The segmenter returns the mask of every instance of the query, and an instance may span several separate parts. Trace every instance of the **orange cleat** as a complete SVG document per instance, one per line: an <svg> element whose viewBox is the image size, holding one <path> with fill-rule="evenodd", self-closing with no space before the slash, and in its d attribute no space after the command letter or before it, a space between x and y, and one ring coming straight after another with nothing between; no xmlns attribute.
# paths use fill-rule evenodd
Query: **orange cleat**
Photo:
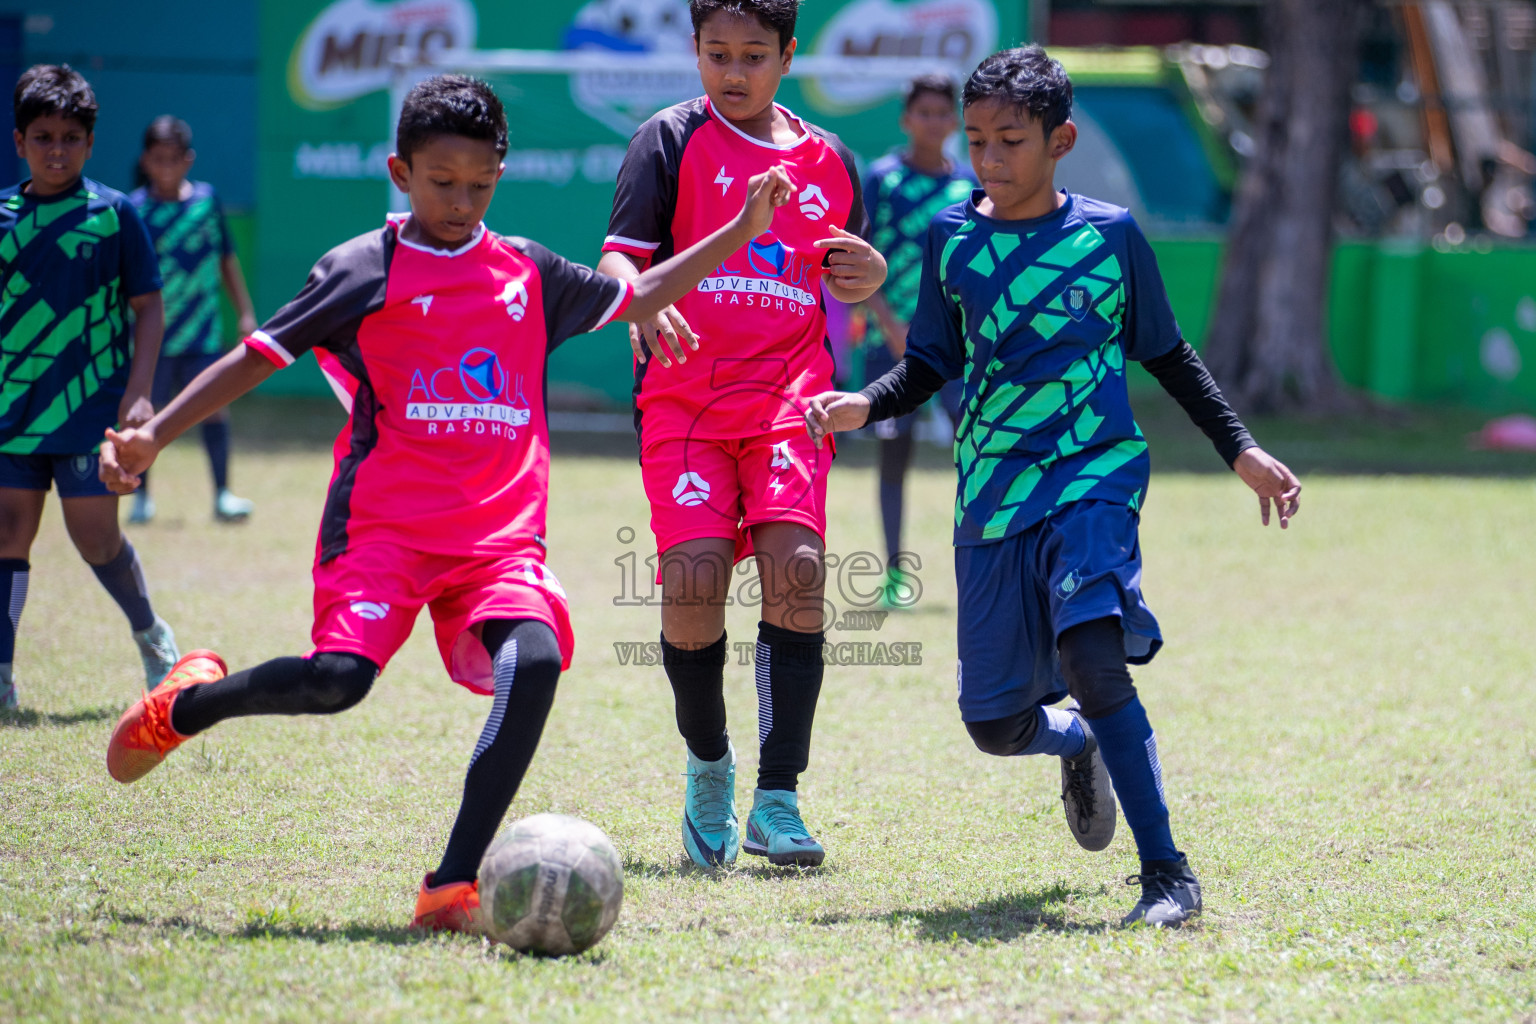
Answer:
<svg viewBox="0 0 1536 1024"><path fill-rule="evenodd" d="M441 886L433 886L434 873L428 873L424 879L419 892L412 928L433 931L450 931L474 934L481 932L478 923L480 904L477 882L447 883Z"/></svg>
<svg viewBox="0 0 1536 1024"><path fill-rule="evenodd" d="M227 665L217 653L202 649L189 652L176 662L159 686L147 692L122 715L109 742L106 758L108 771L114 779L124 784L136 781L157 766L168 753L188 738L176 732L170 724L172 704L177 692L191 685L218 681L227 675Z"/></svg>

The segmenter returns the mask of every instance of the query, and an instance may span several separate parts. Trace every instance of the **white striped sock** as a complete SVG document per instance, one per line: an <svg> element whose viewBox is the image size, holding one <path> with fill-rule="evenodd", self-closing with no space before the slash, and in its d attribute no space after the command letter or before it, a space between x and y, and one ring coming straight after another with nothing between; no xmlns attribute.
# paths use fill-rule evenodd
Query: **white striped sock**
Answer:
<svg viewBox="0 0 1536 1024"><path fill-rule="evenodd" d="M756 647L755 680L758 698L759 712L759 744L765 743L773 724L773 705L770 674L771 670L771 646L759 640Z"/></svg>
<svg viewBox="0 0 1536 1024"><path fill-rule="evenodd" d="M29 570L19 570L12 573L9 608L8 612L14 635L19 630L19 622L26 600L29 582Z"/></svg>
<svg viewBox="0 0 1536 1024"><path fill-rule="evenodd" d="M469 763L471 768L478 759L495 741L505 714L517 667L517 640L507 639L498 653L494 668L494 697L493 706Z"/></svg>
<svg viewBox="0 0 1536 1024"><path fill-rule="evenodd" d="M1154 733L1149 733L1145 742L1149 762L1155 782L1159 799L1165 810L1167 806L1162 772Z"/></svg>

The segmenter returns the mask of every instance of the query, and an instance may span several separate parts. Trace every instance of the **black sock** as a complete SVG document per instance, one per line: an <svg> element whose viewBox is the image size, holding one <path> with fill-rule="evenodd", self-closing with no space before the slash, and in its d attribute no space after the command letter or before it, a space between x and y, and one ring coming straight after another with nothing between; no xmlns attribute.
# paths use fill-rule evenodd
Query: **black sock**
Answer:
<svg viewBox="0 0 1536 1024"><path fill-rule="evenodd" d="M0 559L0 665L9 665L13 662L15 638L19 627L19 621L26 599L29 582L29 562L21 559Z"/></svg>
<svg viewBox="0 0 1536 1024"><path fill-rule="evenodd" d="M913 446L913 435L908 433L880 441L879 501L888 558L887 568L894 566L900 547L900 537L903 517L904 481Z"/></svg>
<svg viewBox="0 0 1536 1024"><path fill-rule="evenodd" d="M661 641L663 664L674 693L677 726L690 751L701 760L712 763L725 756L729 748L723 688L724 669L727 658L726 634L722 633L721 637L710 645L694 650L687 650L673 646L663 634Z"/></svg>
<svg viewBox="0 0 1536 1024"><path fill-rule="evenodd" d="M150 603L142 568L132 544L124 537L122 549L116 557L104 565L91 565L92 569L99 581L128 617L131 629L138 633L154 624L155 616Z"/></svg>
<svg viewBox="0 0 1536 1024"><path fill-rule="evenodd" d="M485 623L482 634L495 666L495 694L493 706L468 768L461 806L441 862L434 874L433 885L472 881L477 877L480 863L517 791L534 754L554 698L561 667L561 655L555 634L547 625L536 620L495 620Z"/></svg>
<svg viewBox="0 0 1536 1024"><path fill-rule="evenodd" d="M227 487L230 431L229 424L226 420L211 420L203 422L201 430L202 439L207 452L216 492L221 492Z"/></svg>
<svg viewBox="0 0 1536 1024"><path fill-rule="evenodd" d="M320 651L308 658L288 657L274 659L216 682L191 685L176 695L171 709L171 724L177 733L189 737L227 718L256 715L333 714L350 708L365 697L380 670L373 661L351 653Z"/></svg>
<svg viewBox="0 0 1536 1024"><path fill-rule="evenodd" d="M756 654L756 684L759 701L759 727L760 753L758 789L795 791L799 775L807 768L812 727L824 671L823 655L824 633L801 633L760 622Z"/></svg>

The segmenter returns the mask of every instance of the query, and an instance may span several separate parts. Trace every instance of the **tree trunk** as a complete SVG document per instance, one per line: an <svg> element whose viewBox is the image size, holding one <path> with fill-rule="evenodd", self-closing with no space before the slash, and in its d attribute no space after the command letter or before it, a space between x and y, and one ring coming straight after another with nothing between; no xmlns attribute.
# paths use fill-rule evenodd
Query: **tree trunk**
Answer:
<svg viewBox="0 0 1536 1024"><path fill-rule="evenodd" d="M1206 363L1236 406L1254 412L1323 411L1339 405L1345 398L1327 344L1326 309L1338 167L1346 144L1350 90L1357 65L1357 47L1367 0L1269 0L1264 17L1270 61L1254 122L1254 150L1238 181L1217 302L1205 348Z"/></svg>

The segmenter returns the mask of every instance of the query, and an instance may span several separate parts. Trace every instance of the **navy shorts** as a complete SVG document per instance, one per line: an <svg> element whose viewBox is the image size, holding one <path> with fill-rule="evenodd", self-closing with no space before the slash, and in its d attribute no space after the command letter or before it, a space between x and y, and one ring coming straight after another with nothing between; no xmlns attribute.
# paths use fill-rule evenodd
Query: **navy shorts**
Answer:
<svg viewBox="0 0 1536 1024"><path fill-rule="evenodd" d="M60 498L106 496L114 493L98 478L99 455L35 454L21 455L0 453L0 487L46 492L56 482Z"/></svg>
<svg viewBox="0 0 1536 1024"><path fill-rule="evenodd" d="M897 364L887 347L883 343L868 346L863 350L864 364L864 381L866 385L882 376ZM919 409L907 415L875 423L872 428L876 437L882 440L890 440L911 435L923 410ZM961 398L962 383L959 379L946 382L938 395L952 426L958 423Z"/></svg>
<svg viewBox="0 0 1536 1024"><path fill-rule="evenodd" d="M213 365L222 357L222 353L188 353L172 356L161 356L157 361L151 400L157 411L162 408L204 370Z"/></svg>
<svg viewBox="0 0 1536 1024"><path fill-rule="evenodd" d="M1082 501L1069 504L1038 524L996 543L955 548L958 595L958 699L963 721L983 721L1006 717L1039 704L1053 703L1068 695L1057 652L1057 638L1066 628L1109 616L1120 618L1125 632L1127 661L1137 665L1150 661L1162 644L1159 627L1142 595L1137 513L1126 506L1107 502Z"/></svg>

